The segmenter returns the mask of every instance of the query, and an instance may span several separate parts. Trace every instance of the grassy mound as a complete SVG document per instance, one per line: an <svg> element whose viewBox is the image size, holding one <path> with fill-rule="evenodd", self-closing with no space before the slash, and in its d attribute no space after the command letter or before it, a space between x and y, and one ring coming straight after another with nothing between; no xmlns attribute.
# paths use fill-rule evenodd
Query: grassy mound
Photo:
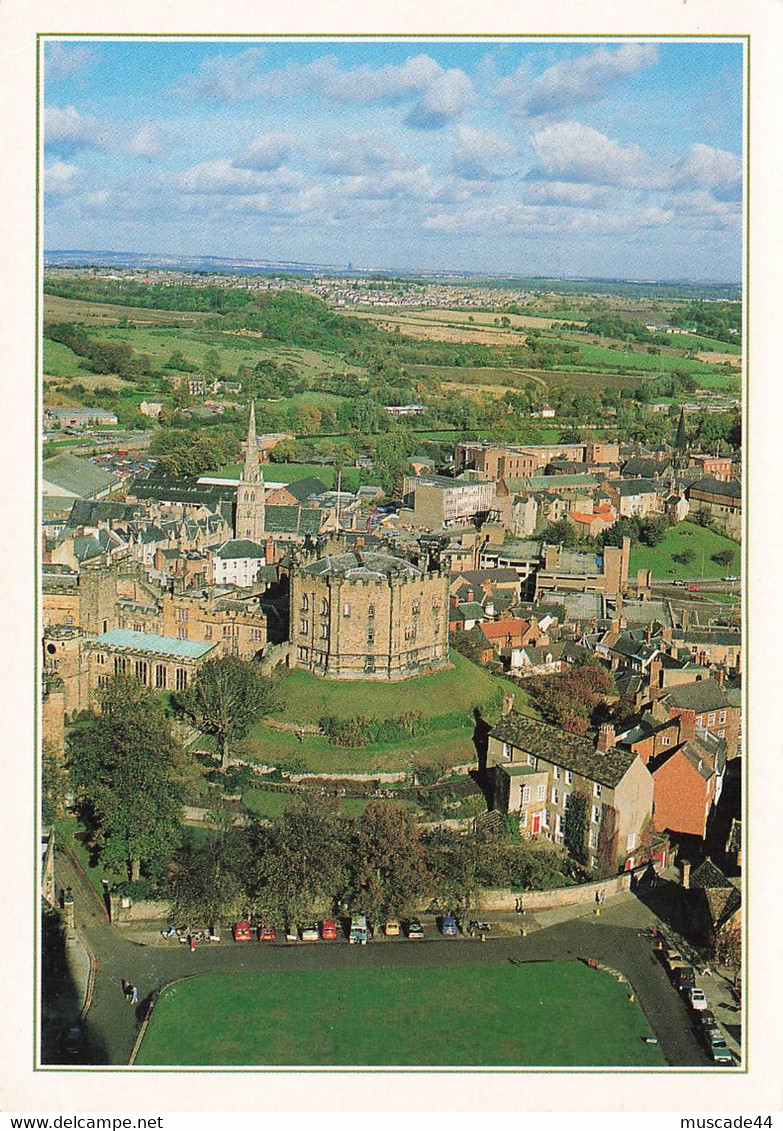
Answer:
<svg viewBox="0 0 783 1131"><path fill-rule="evenodd" d="M634 577L637 569L652 569L654 580L667 580L705 578L718 578L728 575L740 575L741 547L735 542L721 534L692 522L686 521L669 529L660 543L653 548L640 543L633 546L630 559L629 576ZM722 565L712 560L711 555L726 550L731 550L735 553L731 565ZM677 562L673 556L689 550L693 555L688 562Z"/></svg>
<svg viewBox="0 0 783 1131"><path fill-rule="evenodd" d="M637 1003L630 1002L628 987L577 962L476 966L302 971L215 975L190 979L164 990L155 1008L136 1063L144 1065L481 1066L664 1066L660 1048L642 1041L650 1030Z"/></svg>

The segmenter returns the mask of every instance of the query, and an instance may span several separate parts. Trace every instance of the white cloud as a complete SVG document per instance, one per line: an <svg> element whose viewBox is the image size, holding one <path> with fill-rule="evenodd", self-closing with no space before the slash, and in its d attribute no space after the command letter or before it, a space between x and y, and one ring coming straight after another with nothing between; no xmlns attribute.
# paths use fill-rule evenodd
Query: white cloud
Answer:
<svg viewBox="0 0 783 1131"><path fill-rule="evenodd" d="M284 161L297 149L297 139L293 134L283 131L270 131L253 139L239 157L235 159L234 164L238 167L262 171L267 170L273 170L281 166Z"/></svg>
<svg viewBox="0 0 783 1131"><path fill-rule="evenodd" d="M72 77L80 71L87 69L96 60L96 51L86 46L54 41L46 43L44 51L44 70L46 82L56 81Z"/></svg>
<svg viewBox="0 0 783 1131"><path fill-rule="evenodd" d="M263 171L239 168L229 159L220 159L200 163L186 170L177 177L178 188L189 193L228 194L250 194L270 189L286 190L299 187L305 180L304 175L296 171L283 166L273 170Z"/></svg>
<svg viewBox="0 0 783 1131"><path fill-rule="evenodd" d="M413 128L428 130L441 128L459 115L472 104L475 98L475 93L471 79L462 70L452 69L437 76L426 88L419 99L406 116L405 123Z"/></svg>
<svg viewBox="0 0 783 1131"><path fill-rule="evenodd" d="M506 160L516 155L517 147L509 140L493 131L486 129L480 130L468 125L461 124L456 127L453 160L454 170L458 176L471 180L487 180L493 178L490 164Z"/></svg>
<svg viewBox="0 0 783 1131"><path fill-rule="evenodd" d="M320 148L320 167L323 172L343 175L356 176L379 170L404 169L412 166L412 159L392 147L380 133L355 133L348 135L343 135L332 142L328 142Z"/></svg>
<svg viewBox="0 0 783 1131"><path fill-rule="evenodd" d="M44 187L47 195L56 196L65 195L73 190L75 181L80 171L76 165L56 161L44 169Z"/></svg>
<svg viewBox="0 0 783 1131"><path fill-rule="evenodd" d="M340 182L339 191L348 196L371 200L404 198L425 199L431 197L435 190L435 185L425 165L411 170L391 170L372 175L345 178Z"/></svg>
<svg viewBox="0 0 783 1131"><path fill-rule="evenodd" d="M605 47L601 47L587 55L555 64L531 81L528 68L524 67L498 84L497 95L508 102L512 110L519 115L529 117L558 114L569 111L576 106L596 101L602 97L619 81L655 63L658 56L658 47L651 43L627 43L612 51Z"/></svg>
<svg viewBox="0 0 783 1131"><path fill-rule="evenodd" d="M79 149L90 147L102 148L106 145L108 130L94 118L82 115L72 104L63 108L53 106L45 108L44 123L45 144L61 153L74 152Z"/></svg>
<svg viewBox="0 0 783 1131"><path fill-rule="evenodd" d="M637 144L622 145L592 128L576 122L564 122L551 125L534 133L531 140L540 165L530 173L531 179L541 178L558 181L571 181L580 183L631 186L638 185L644 172L645 155Z"/></svg>
<svg viewBox="0 0 783 1131"><path fill-rule="evenodd" d="M396 104L412 100L413 104L406 119L408 125L420 129L438 129L460 114L474 100L475 92L470 78L460 69L446 70L426 54L413 55L401 64L388 64L378 67L368 64L341 70L334 56L324 56L305 64L291 63L266 71L259 70L265 52L252 49L233 56L221 56L205 61L198 73L175 88L175 92L190 99L224 102L256 98L289 98L301 95L315 95L341 103L370 104Z"/></svg>
<svg viewBox="0 0 783 1131"><path fill-rule="evenodd" d="M137 128L130 139L129 151L132 155L151 159L160 155L164 149L163 137L160 129L155 122L147 122Z"/></svg>
<svg viewBox="0 0 783 1131"><path fill-rule="evenodd" d="M592 204L598 204L606 200L610 191L608 187L589 184L560 181L533 181L524 183L523 192L526 201L537 204L582 207Z"/></svg>
<svg viewBox="0 0 783 1131"><path fill-rule="evenodd" d="M674 187L712 189L735 194L724 198L729 199L738 199L741 194L742 174L742 160L732 153L702 144L693 144L690 149L688 156L676 162L672 167L669 176L665 180Z"/></svg>

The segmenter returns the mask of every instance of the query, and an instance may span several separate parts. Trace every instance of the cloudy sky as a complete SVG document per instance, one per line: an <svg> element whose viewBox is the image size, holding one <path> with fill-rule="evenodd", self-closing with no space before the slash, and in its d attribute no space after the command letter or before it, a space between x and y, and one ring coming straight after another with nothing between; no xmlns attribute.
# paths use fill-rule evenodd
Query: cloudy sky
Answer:
<svg viewBox="0 0 783 1131"><path fill-rule="evenodd" d="M742 46L731 42L554 40L406 41L121 41L69 39L45 43L45 248L196 254L390 268L603 277L705 279L738 282L741 274L742 119Z"/></svg>

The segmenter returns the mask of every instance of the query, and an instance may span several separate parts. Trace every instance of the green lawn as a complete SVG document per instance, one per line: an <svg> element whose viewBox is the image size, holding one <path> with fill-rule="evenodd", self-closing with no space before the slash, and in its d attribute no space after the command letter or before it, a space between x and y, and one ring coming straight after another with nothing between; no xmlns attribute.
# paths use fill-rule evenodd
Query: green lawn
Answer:
<svg viewBox="0 0 783 1131"><path fill-rule="evenodd" d="M498 705L503 692L511 686L486 672L454 651L451 655L452 667L411 680L394 683L359 680L327 680L296 670L284 674L281 681L284 703L279 715L284 719L299 723L316 723L325 715L347 718L362 714L382 719L398 717L407 712L419 712L426 717L453 716L455 712L470 712L474 706L491 707Z"/></svg>
<svg viewBox="0 0 783 1131"><path fill-rule="evenodd" d="M638 1004L629 1000L629 987L578 962L539 963L376 970L363 968L363 950L356 948L356 970L212 975L189 979L164 990L156 1005L136 1062L141 1065L184 1065L439 1066L664 1067L659 1046L643 1043L650 1030ZM472 945L455 940L454 948Z"/></svg>
<svg viewBox="0 0 783 1131"><path fill-rule="evenodd" d="M295 734L257 725L251 731L243 743L243 755L266 765L300 766L309 772L324 773L412 770L415 765L461 765L476 760L476 751L471 737L472 729L466 725L446 727L399 742L381 743L358 748L338 746L321 735L305 734L301 743Z"/></svg>
<svg viewBox="0 0 783 1131"><path fill-rule="evenodd" d="M301 801L303 794L294 792L262 789L249 789L243 796L243 804L256 816L272 820L281 816L285 809ZM359 818L370 799L358 798L341 798L339 804L340 810L344 816L351 818ZM413 801L401 798L397 803L411 812L417 808Z"/></svg>
<svg viewBox="0 0 783 1131"><path fill-rule="evenodd" d="M714 531L687 521L669 529L661 542L656 547L649 547L639 543L632 547L629 574L633 577L638 569L652 569L654 580L706 578L717 578L728 575L738 575L740 571L741 547L730 539ZM711 554L729 549L734 550L734 561L729 565L721 565L711 560ZM687 549L692 550L694 556L689 563L681 563L673 560L673 555Z"/></svg>

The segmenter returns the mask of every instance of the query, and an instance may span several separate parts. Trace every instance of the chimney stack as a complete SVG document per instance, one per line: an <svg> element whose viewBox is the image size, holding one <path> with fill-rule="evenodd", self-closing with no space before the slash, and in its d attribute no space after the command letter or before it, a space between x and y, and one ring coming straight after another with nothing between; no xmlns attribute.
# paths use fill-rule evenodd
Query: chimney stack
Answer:
<svg viewBox="0 0 783 1131"><path fill-rule="evenodd" d="M612 723L604 723L599 728L596 749L599 754L606 754L614 747L616 738L615 729Z"/></svg>
<svg viewBox="0 0 783 1131"><path fill-rule="evenodd" d="M512 711L515 699L515 695L511 692L507 692L503 697L501 711L501 715L506 716Z"/></svg>
<svg viewBox="0 0 783 1131"><path fill-rule="evenodd" d="M691 863L687 861L682 861L682 886L685 890L690 888L690 881Z"/></svg>

